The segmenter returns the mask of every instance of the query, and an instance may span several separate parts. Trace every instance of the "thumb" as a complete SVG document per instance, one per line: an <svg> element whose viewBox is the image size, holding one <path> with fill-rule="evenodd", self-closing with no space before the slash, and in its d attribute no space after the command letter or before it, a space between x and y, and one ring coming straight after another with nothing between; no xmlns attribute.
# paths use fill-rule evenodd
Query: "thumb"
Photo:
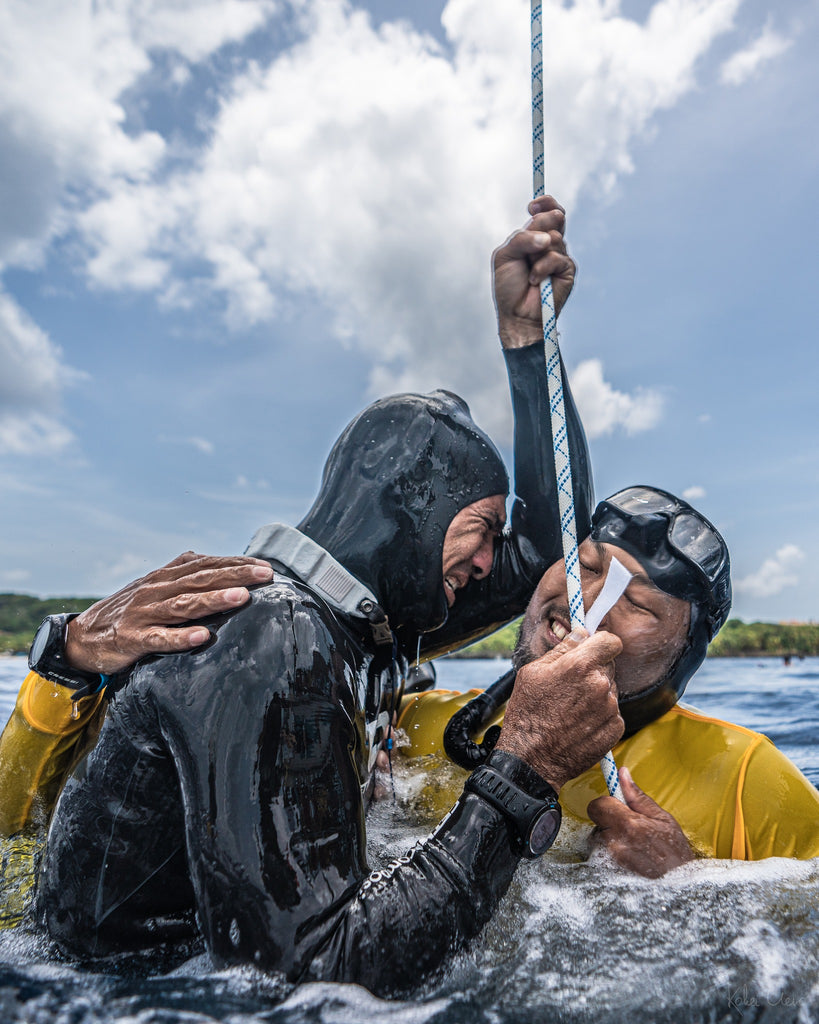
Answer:
<svg viewBox="0 0 819 1024"><path fill-rule="evenodd" d="M619 777L623 794L628 807L635 812L651 818L665 817L666 812L649 796L640 789L634 781L628 768L622 766L619 770Z"/></svg>
<svg viewBox="0 0 819 1024"><path fill-rule="evenodd" d="M582 643L589 638L590 634L581 626L575 626L570 633L566 636L554 647L544 655L544 659L549 659L553 660L575 649Z"/></svg>

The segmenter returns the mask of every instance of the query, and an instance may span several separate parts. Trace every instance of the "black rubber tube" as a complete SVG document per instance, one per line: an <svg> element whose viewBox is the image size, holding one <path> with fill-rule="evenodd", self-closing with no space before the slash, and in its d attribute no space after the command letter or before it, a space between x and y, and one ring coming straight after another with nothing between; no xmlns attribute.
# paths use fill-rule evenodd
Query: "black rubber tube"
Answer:
<svg viewBox="0 0 819 1024"><path fill-rule="evenodd" d="M447 756L462 768L471 771L484 763L494 747L500 734L500 727L496 725L487 730L482 742L478 744L472 738L496 713L511 695L517 671L511 669L483 692L465 705L451 717L444 731L444 746Z"/></svg>

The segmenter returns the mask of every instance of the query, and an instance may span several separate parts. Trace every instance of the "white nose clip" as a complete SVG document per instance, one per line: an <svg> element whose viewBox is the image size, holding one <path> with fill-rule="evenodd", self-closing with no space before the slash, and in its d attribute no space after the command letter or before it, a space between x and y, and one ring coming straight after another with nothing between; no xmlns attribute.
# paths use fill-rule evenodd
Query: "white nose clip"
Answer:
<svg viewBox="0 0 819 1024"><path fill-rule="evenodd" d="M612 557L606 579L600 592L585 617L585 627L589 634L594 634L605 616L621 597L633 575L616 559Z"/></svg>

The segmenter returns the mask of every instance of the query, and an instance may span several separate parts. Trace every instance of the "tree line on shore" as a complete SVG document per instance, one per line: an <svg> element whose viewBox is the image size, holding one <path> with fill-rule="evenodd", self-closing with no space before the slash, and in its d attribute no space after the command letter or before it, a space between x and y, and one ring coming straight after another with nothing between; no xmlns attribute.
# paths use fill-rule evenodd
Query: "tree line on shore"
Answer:
<svg viewBox="0 0 819 1024"><path fill-rule="evenodd" d="M738 619L729 619L710 647L708 656L795 657L819 655L819 623L780 623L758 622L746 623ZM98 599L91 597L76 597L40 599L28 595L7 593L0 595L0 653L26 653L39 624L46 615L82 611ZM514 648L520 625L519 619L490 636L453 655L459 658L509 658Z"/></svg>
<svg viewBox="0 0 819 1024"><path fill-rule="evenodd" d="M799 657L819 655L819 623L781 623L759 622L746 623L738 619L729 619L709 648L709 657ZM451 656L459 658L509 658L513 652L520 626L520 620L516 620L492 635Z"/></svg>

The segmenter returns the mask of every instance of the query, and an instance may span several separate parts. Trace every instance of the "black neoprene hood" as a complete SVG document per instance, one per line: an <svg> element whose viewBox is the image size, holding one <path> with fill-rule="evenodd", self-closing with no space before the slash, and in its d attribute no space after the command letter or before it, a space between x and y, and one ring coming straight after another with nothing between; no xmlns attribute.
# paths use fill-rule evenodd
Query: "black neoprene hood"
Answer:
<svg viewBox="0 0 819 1024"><path fill-rule="evenodd" d="M341 434L327 459L318 496L298 529L330 552L349 572L373 590L406 650L419 634L439 627L447 620L448 606L443 588L442 563L444 536L455 515L464 507L489 496L508 493L509 482L504 463L490 438L473 422L467 403L449 391L437 390L428 395L402 394L379 400L360 413Z"/></svg>

